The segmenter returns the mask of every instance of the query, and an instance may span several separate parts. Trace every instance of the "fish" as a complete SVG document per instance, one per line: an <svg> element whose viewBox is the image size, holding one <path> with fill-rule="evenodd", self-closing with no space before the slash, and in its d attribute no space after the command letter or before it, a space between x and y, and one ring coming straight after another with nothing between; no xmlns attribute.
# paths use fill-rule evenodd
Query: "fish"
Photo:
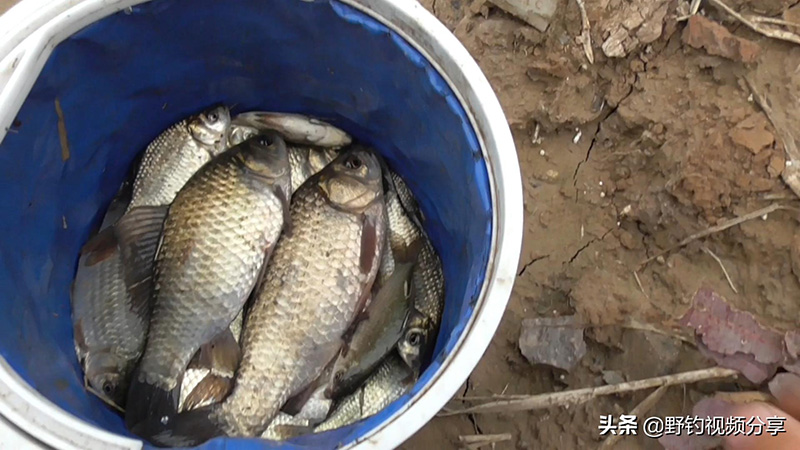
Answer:
<svg viewBox="0 0 800 450"><path fill-rule="evenodd" d="M352 139L348 133L332 125L315 118L299 114L254 111L238 114L234 119L234 125L248 126L259 129L272 129L283 135L288 142L299 144L339 148L351 144Z"/></svg>
<svg viewBox="0 0 800 450"><path fill-rule="evenodd" d="M76 352L84 370L86 386L108 404L120 410L124 408L131 373L143 350L150 318L150 295L153 258L167 208L177 192L194 172L212 155L222 152L230 124L230 115L227 108L219 106L184 120L170 127L155 139L133 165L134 173L124 182L119 194L112 202L97 234L82 247L78 268L71 292Z"/></svg>
<svg viewBox="0 0 800 450"><path fill-rule="evenodd" d="M191 359L201 346L229 327L242 308L268 261L286 221L291 184L286 144L277 133L263 133L219 155L195 173L177 195L168 212L157 254L154 273L153 312L145 350L134 374L129 391L125 419L129 429L147 439L153 421L166 422L177 413L182 375Z"/></svg>
<svg viewBox="0 0 800 450"><path fill-rule="evenodd" d="M143 206L154 206L169 205L188 180L205 164L228 148L228 136L230 132L231 118L229 110L226 106L214 106L198 114L176 123L160 134L146 149L133 185L133 193L128 210Z"/></svg>
<svg viewBox="0 0 800 450"><path fill-rule="evenodd" d="M337 148L333 148L321 146L306 144L291 143L287 142L287 145L292 176L292 193L296 192L303 183L309 178L321 170L328 164L335 159L339 152ZM247 138L258 133L261 130L268 130L269 128L263 127L259 128L248 125L244 125L234 121L231 132L229 141L230 145L235 145Z"/></svg>
<svg viewBox="0 0 800 450"><path fill-rule="evenodd" d="M380 411L409 391L413 385L416 379L411 370L399 356L396 352L391 352L377 368L356 391L336 402L328 418L314 428L314 434L346 426L371 416Z"/></svg>
<svg viewBox="0 0 800 450"><path fill-rule="evenodd" d="M149 316L147 305L135 304L124 283L122 261L113 227L125 212L131 196L131 183L125 182L112 201L104 217L99 231L81 249L76 276L71 289L71 304L75 349L84 374L84 383L86 388L106 403L116 409L123 410L130 374L142 352Z"/></svg>
<svg viewBox="0 0 800 450"><path fill-rule="evenodd" d="M326 395L330 398L337 398L354 390L375 368L396 345L403 335L405 322L413 303L410 294L410 282L413 263L405 263L396 267L389 279L378 291L365 310L359 317L351 337L347 338L344 346L334 364Z"/></svg>
<svg viewBox="0 0 800 450"><path fill-rule="evenodd" d="M441 261L423 227L424 218L416 200L408 187L401 177L394 172L390 172L387 181L387 207L390 225L387 233L392 251L396 248L402 252L415 242L420 242L418 257L411 274L410 295L415 301L404 326L403 336L396 346L402 358L413 371L418 372L431 356L442 315L444 306L445 284Z"/></svg>
<svg viewBox="0 0 800 450"><path fill-rule="evenodd" d="M282 236L255 292L245 320L242 339L242 358L231 394L219 404L182 413L152 435L158 445L196 445L215 436L257 436L262 434L285 402L305 388L329 366L342 346L342 336L363 306L376 276L385 228L381 167L371 149L355 145L346 150L320 172L309 179L293 196L290 211L291 231Z"/></svg>

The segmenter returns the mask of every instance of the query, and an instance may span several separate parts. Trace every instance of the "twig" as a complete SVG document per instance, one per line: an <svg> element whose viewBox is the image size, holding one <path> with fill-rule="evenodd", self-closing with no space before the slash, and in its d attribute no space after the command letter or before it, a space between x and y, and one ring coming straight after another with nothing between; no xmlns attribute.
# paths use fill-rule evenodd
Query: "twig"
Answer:
<svg viewBox="0 0 800 450"><path fill-rule="evenodd" d="M744 77L745 81L759 106L760 106L775 129L778 136L782 142L787 159L787 165L781 173L781 176L784 181L797 196L800 196L800 151L797 147L796 142L792 133L788 127L781 126L775 114L764 96L756 89L754 84L748 77Z"/></svg>
<svg viewBox="0 0 800 450"><path fill-rule="evenodd" d="M757 23L764 23L778 25L788 27L800 27L800 23L796 23L787 21L780 19L769 17L760 16L754 15L748 15L744 17L748 18L747 19Z"/></svg>
<svg viewBox="0 0 800 450"><path fill-rule="evenodd" d="M580 11L582 31L579 38L582 44L586 57L590 64L594 64L594 58L591 39L591 28L585 6L584 0L575 0Z"/></svg>
<svg viewBox="0 0 800 450"><path fill-rule="evenodd" d="M668 388L667 386L661 386L649 395L632 410L631 410L630 415L637 417L642 417L648 413L663 396ZM603 441L597 450L605 450L610 449L624 436L621 434L613 434Z"/></svg>
<svg viewBox="0 0 800 450"><path fill-rule="evenodd" d="M727 271L720 258L709 249L705 246L702 246L702 250L714 259L718 264L721 268L726 279L729 285L734 292L738 294L738 291L734 285Z"/></svg>
<svg viewBox="0 0 800 450"><path fill-rule="evenodd" d="M631 318L618 326L625 328L641 331L650 332L681 340L692 345L696 345L696 342L693 336L687 336L657 328L655 326L645 323L643 323Z"/></svg>
<svg viewBox="0 0 800 450"><path fill-rule="evenodd" d="M708 0L710 1L719 7L754 31L768 37L795 43L800 44L800 36L784 30L780 30L772 28L766 28L740 14L727 5L721 0Z"/></svg>
<svg viewBox="0 0 800 450"><path fill-rule="evenodd" d="M634 270L633 273L636 282L639 288L646 298L649 299L648 295L645 291L642 284L638 274L636 270Z"/></svg>
<svg viewBox="0 0 800 450"><path fill-rule="evenodd" d="M689 15L695 15L699 11L700 3L701 5L701 0L692 0L692 2L690 6Z"/></svg>
<svg viewBox="0 0 800 450"><path fill-rule="evenodd" d="M758 391L743 391L741 392L718 392L714 394L714 398L723 400L729 403L740 404L744 404L754 402L764 402L771 403L775 401L775 398L770 394Z"/></svg>
<svg viewBox="0 0 800 450"><path fill-rule="evenodd" d="M55 98L55 109L57 116L58 121L57 122L58 131L61 149L62 157L62 161L67 161L70 157L70 150L67 135L67 131L63 111L60 102L59 98Z"/></svg>
<svg viewBox="0 0 800 450"><path fill-rule="evenodd" d="M500 434L489 434L467 435L459 435L459 441L465 445L468 449L476 449L486 445L494 444L499 442L510 441L513 436L509 433L504 433Z"/></svg>
<svg viewBox="0 0 800 450"><path fill-rule="evenodd" d="M769 193L771 194L766 194L761 197L762 200L771 200L769 201L779 200L796 201L800 200L796 195L776 193Z"/></svg>
<svg viewBox="0 0 800 450"><path fill-rule="evenodd" d="M524 398L495 401L491 401L483 404L439 414L439 416L448 416L460 414L523 411L542 409L558 406L564 406L580 404L600 396L636 391L661 386L668 386L731 377L738 375L737 371L730 369L715 367L713 368L705 369L611 385L529 396Z"/></svg>
<svg viewBox="0 0 800 450"><path fill-rule="evenodd" d="M779 204L775 203L766 207L726 221L697 233L691 235L681 241L677 244L650 257L640 263L639 268L641 268L659 257L663 256L675 250L683 247L694 241L743 223L747 221L755 219L775 211L788 208Z"/></svg>

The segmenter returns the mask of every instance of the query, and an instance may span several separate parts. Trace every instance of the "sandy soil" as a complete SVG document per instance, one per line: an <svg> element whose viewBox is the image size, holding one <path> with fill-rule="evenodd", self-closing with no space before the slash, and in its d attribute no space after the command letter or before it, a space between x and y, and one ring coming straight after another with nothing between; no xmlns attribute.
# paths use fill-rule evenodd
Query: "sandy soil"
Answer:
<svg viewBox="0 0 800 450"><path fill-rule="evenodd" d="M17 3L17 0L0 0L0 14L4 13L6 11L12 6Z"/></svg>
<svg viewBox="0 0 800 450"><path fill-rule="evenodd" d="M760 36L711 6L700 12L747 42L731 53L692 48L681 39L687 22L679 22L678 1L585 0L596 61L590 65L576 37L582 32L577 2L560 0L556 14L544 34L483 0L428 0L423 4L458 36L491 80L512 128L521 165L525 195L525 237L515 290L495 339L459 395L532 394L603 385L606 379L632 380L713 366L692 345L674 337L682 333L675 325L699 287L708 286L725 296L735 307L754 313L759 320L777 329L795 328L800 310L798 273L791 263L798 224L795 212L779 211L701 239L641 267L641 262L698 231L776 202L794 206L797 199L779 177L785 166L785 150L773 126L750 93L747 78L785 124L797 124L795 106L800 90L800 46ZM527 412L479 414L434 419L402 448L463 448L459 435L511 433L511 440L495 444L497 449L553 449L596 448L602 439L598 432L599 415L628 413L651 391L602 398L576 407ZM523 318L574 315L583 320L588 352L570 372L529 363L517 348ZM715 390L754 389L742 381L671 387L648 415L687 415L696 401ZM626 43L627 56L607 58L600 46L625 18L635 17L639 8L645 24L627 29L640 40ZM759 1L740 0L729 3L743 11L778 16L794 3L788 0ZM622 439L615 448L662 448L657 441L642 436ZM718 262L702 249L706 247L721 260L738 292L731 289ZM632 273L638 269L641 289ZM651 326L662 333L640 331Z"/></svg>

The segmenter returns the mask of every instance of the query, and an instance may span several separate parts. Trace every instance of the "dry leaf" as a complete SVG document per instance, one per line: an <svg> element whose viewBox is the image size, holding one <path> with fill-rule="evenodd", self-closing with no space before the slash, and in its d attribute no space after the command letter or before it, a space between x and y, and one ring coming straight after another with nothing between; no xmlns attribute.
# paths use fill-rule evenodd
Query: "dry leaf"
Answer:
<svg viewBox="0 0 800 450"><path fill-rule="evenodd" d="M693 305L681 320L681 324L693 328L701 351L707 356L715 360L719 365L741 371L746 377L755 383L763 382L774 374L778 366L784 361L783 336L775 331L762 327L750 313L735 310L718 294L710 289L702 288L695 293Z"/></svg>

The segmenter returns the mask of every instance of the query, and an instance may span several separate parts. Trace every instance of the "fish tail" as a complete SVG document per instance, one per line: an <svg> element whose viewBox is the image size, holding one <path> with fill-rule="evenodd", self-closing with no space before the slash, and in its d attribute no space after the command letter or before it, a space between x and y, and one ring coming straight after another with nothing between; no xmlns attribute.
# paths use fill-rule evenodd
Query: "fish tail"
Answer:
<svg viewBox="0 0 800 450"><path fill-rule="evenodd" d="M145 438L156 446L163 447L187 447L199 445L213 438L226 435L224 424L217 419L215 412L217 405L212 405L181 413L164 423L153 419L140 424L132 430L135 434Z"/></svg>
<svg viewBox="0 0 800 450"><path fill-rule="evenodd" d="M129 429L134 429L139 426L149 423L157 424L169 421L177 415L180 383L173 390L166 390L161 387L142 380L137 371L133 377L128 393L128 398L126 403L125 422Z"/></svg>

